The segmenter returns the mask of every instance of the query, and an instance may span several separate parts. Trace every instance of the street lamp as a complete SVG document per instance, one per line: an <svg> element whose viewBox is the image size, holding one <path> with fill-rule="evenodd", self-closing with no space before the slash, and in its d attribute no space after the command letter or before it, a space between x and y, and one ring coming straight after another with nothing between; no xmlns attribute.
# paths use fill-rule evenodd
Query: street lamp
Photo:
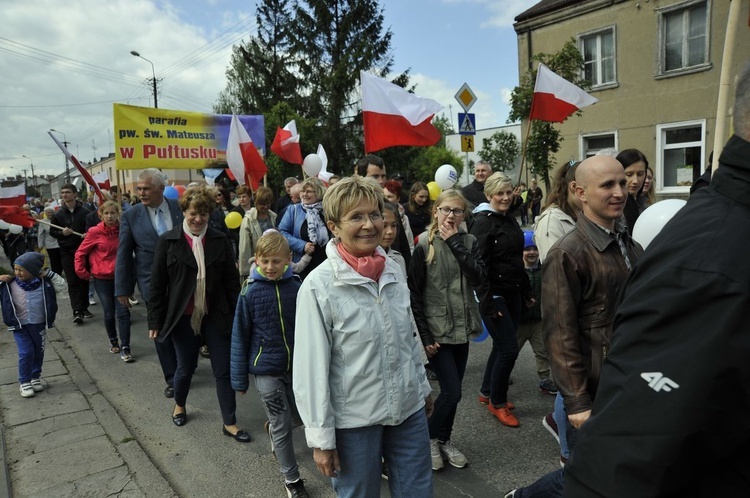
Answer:
<svg viewBox="0 0 750 498"><path fill-rule="evenodd" d="M23 157L28 158L30 161L30 166L32 174L32 180L34 189L36 190L36 179L34 169L33 161L29 156L23 155Z"/></svg>
<svg viewBox="0 0 750 498"><path fill-rule="evenodd" d="M65 168L65 183L68 184L70 183L70 178L68 164L68 160L67 155L64 154ZM63 135L63 144L66 148L69 144L69 142L67 141L65 133L54 129L50 129L49 131L52 132L59 133Z"/></svg>
<svg viewBox="0 0 750 498"><path fill-rule="evenodd" d="M152 76L154 103L154 107L158 109L157 100L157 81L155 75L155 71L153 62L146 58L140 55L140 53L134 50L130 51L131 55L138 57L150 63L152 67Z"/></svg>

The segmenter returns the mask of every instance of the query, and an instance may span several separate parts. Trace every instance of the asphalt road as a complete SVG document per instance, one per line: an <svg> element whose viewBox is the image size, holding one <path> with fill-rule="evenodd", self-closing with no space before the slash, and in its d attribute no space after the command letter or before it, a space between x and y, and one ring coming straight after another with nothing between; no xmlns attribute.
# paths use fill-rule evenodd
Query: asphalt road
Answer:
<svg viewBox="0 0 750 498"><path fill-rule="evenodd" d="M282 478L263 429L264 413L256 392L252 390L238 398L238 425L250 432L254 439L250 444L241 444L221 434L222 427L209 360L200 359L187 403L189 423L181 428L174 426L171 420L172 401L163 396L164 383L153 343L148 339L144 304L134 305L131 346L136 362L127 364L108 352L108 342L103 326L101 305L90 307L94 317L82 325L73 325L68 299L61 299L57 326L63 338L160 472L182 497L258 497L285 496ZM554 397L539 393L533 355L527 344L522 351L513 374L515 381L509 393L522 426L513 429L502 426L476 398L490 346L490 340L472 344L468 368L464 381L464 397L459 407L452 439L468 458L470 465L464 469L447 468L435 474L435 497L480 497L501 496L509 489L532 482L542 475L557 468L559 451L554 440L541 425L542 418L552 407ZM301 428L295 434L296 451L309 494L315 497L333 496L329 481L317 472ZM383 480L382 496L388 496L387 485ZM436 397L438 387L433 381Z"/></svg>

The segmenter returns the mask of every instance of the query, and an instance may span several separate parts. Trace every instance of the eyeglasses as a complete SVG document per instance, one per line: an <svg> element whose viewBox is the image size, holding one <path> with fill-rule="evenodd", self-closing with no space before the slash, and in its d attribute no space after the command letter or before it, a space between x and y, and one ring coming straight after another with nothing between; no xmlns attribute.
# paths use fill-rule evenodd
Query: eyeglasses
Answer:
<svg viewBox="0 0 750 498"><path fill-rule="evenodd" d="M317 194L316 190L308 189L301 192L304 194Z"/></svg>
<svg viewBox="0 0 750 498"><path fill-rule="evenodd" d="M342 222L351 224L356 225L364 225L368 217L373 224L380 222L384 220L383 214L375 212L366 215L356 214L345 220L341 220Z"/></svg>
<svg viewBox="0 0 750 498"><path fill-rule="evenodd" d="M454 216L459 217L464 216L466 211L463 209L453 208L443 207L445 206L437 208L437 209L442 215L447 216L451 214L451 212Z"/></svg>

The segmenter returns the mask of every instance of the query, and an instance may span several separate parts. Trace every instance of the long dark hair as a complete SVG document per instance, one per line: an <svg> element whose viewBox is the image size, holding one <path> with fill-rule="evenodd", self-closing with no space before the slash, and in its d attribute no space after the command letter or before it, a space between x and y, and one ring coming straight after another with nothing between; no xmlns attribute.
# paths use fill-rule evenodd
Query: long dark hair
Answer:
<svg viewBox="0 0 750 498"><path fill-rule="evenodd" d="M649 167L649 163L646 157L642 152L637 149L627 149L620 152L615 158L622 164L624 169L638 162L643 162L645 165L644 173ZM643 183L640 189L636 194L636 198L642 194Z"/></svg>
<svg viewBox="0 0 750 498"><path fill-rule="evenodd" d="M428 196L428 199L423 206L419 206L414 200L414 196L420 191L424 190L430 192L426 184L422 182L415 182L412 186L410 190L409 198L408 203L408 210L414 214L431 215L430 201Z"/></svg>
<svg viewBox="0 0 750 498"><path fill-rule="evenodd" d="M569 204L568 199L571 194L569 186L575 179L575 173L580 161L570 161L559 168L555 173L553 179L553 184L552 189L547 196L547 201L543 208L543 212L551 206L556 206L573 219L577 221L577 214L575 209Z"/></svg>

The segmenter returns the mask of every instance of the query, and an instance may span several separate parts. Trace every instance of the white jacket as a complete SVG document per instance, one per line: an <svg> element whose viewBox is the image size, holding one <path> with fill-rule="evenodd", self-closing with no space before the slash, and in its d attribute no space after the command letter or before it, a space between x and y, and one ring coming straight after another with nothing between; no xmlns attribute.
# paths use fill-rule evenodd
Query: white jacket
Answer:
<svg viewBox="0 0 750 498"><path fill-rule="evenodd" d="M295 347L293 362L293 386L298 409L304 424L308 447L327 450L336 448L335 429L358 428L376 425L398 425L424 406L424 400L431 392L422 361L422 347L416 335L416 328L411 311L409 291L401 270L393 260L386 258L386 266L378 282L362 276L341 258L336 247L339 239L332 239L326 246L327 259L308 275L298 292L296 318Z"/></svg>
<svg viewBox="0 0 750 498"><path fill-rule="evenodd" d="M575 228L575 220L558 207L554 205L548 208L538 217L534 226L534 239L538 247L540 263L543 262L551 247L564 235L571 231Z"/></svg>

